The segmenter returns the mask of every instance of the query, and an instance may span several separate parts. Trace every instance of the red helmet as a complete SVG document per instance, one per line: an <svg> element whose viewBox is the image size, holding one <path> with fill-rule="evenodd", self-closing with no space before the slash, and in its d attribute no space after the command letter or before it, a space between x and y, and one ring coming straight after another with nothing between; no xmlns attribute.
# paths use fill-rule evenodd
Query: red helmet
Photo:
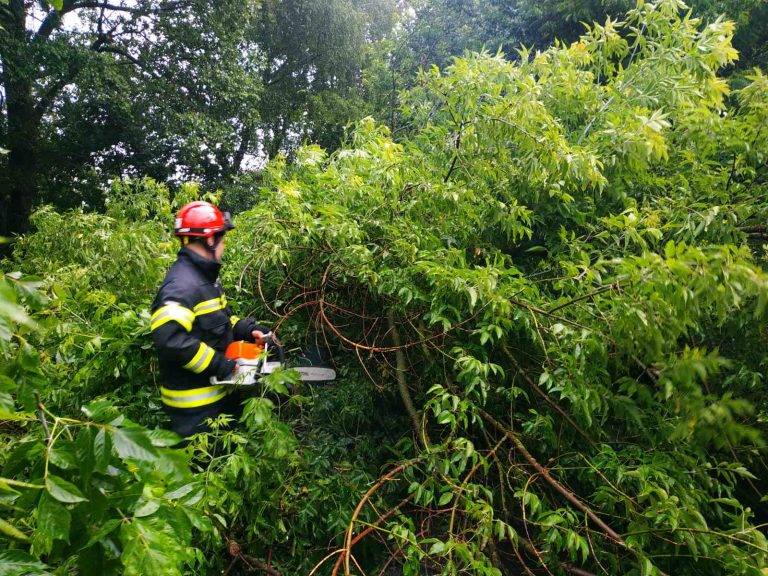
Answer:
<svg viewBox="0 0 768 576"><path fill-rule="evenodd" d="M174 225L174 234L178 236L209 237L221 232L227 231L234 228L228 212L222 213L216 206L204 201L193 201L183 206L177 214Z"/></svg>

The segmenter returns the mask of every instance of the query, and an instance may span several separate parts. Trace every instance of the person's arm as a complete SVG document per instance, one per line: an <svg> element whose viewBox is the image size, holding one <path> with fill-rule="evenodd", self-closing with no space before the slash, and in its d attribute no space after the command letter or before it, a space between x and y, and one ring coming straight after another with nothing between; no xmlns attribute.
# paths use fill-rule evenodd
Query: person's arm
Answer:
<svg viewBox="0 0 768 576"><path fill-rule="evenodd" d="M151 331L154 343L160 355L182 369L206 376L216 376L220 379L227 379L236 368L236 363L192 335L191 331L195 316L192 310L193 305L187 295L172 282L162 287L158 300L159 304L151 316Z"/></svg>
<svg viewBox="0 0 768 576"><path fill-rule="evenodd" d="M227 307L227 313L230 314L230 321L233 331L233 339L236 340L257 341L257 338L254 332L259 332L263 335L269 333L269 329L259 324L251 317L242 318L232 315L230 309Z"/></svg>

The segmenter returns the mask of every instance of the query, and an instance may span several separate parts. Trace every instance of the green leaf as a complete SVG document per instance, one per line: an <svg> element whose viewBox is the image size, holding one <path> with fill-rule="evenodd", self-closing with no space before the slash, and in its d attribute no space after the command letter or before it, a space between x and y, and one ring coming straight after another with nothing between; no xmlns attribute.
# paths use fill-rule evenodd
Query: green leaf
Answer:
<svg viewBox="0 0 768 576"><path fill-rule="evenodd" d="M102 540L119 526L123 520L119 519L110 519L103 523L95 533L91 537L85 545L80 549L82 550L89 547Z"/></svg>
<svg viewBox="0 0 768 576"><path fill-rule="evenodd" d="M147 500L137 507L134 512L134 517L137 518L149 516L155 513L160 507L160 502L156 500Z"/></svg>
<svg viewBox="0 0 768 576"><path fill-rule="evenodd" d="M445 410L440 413L437 418L437 422L441 424L447 424L455 422L455 418L453 414L449 411Z"/></svg>
<svg viewBox="0 0 768 576"><path fill-rule="evenodd" d="M74 503L88 501L76 486L64 479L49 473L45 480L46 490L57 500L64 503Z"/></svg>
<svg viewBox="0 0 768 576"><path fill-rule="evenodd" d="M182 498L193 491L197 485L190 483L189 484L185 484L175 489L164 494L163 497L167 500L173 500Z"/></svg>
<svg viewBox="0 0 768 576"><path fill-rule="evenodd" d="M8 457L1 473L5 476L10 477L20 475L28 464L38 458L40 458L45 450L45 445L39 441L23 441L18 443Z"/></svg>
<svg viewBox="0 0 768 576"><path fill-rule="evenodd" d="M298 371L290 369L278 369L261 379L261 383L265 389L280 394L289 394L289 387L293 387L300 384L300 375Z"/></svg>
<svg viewBox="0 0 768 576"><path fill-rule="evenodd" d="M145 431L139 428L112 428L110 434L114 447L121 459L133 459L152 462L158 460L158 455Z"/></svg>
<svg viewBox="0 0 768 576"><path fill-rule="evenodd" d="M646 557L642 559L641 570L641 576L653 576L656 572L656 570L649 558Z"/></svg>
<svg viewBox="0 0 768 576"><path fill-rule="evenodd" d="M467 291L468 291L470 302L470 308L474 308L477 302L478 296L478 295L477 291L475 287L469 287Z"/></svg>
<svg viewBox="0 0 768 576"><path fill-rule="evenodd" d="M124 576L181 576L183 564L192 558L192 552L188 542L180 541L172 526L157 515L144 518L139 518L122 525L120 533L120 539L124 546L121 560L125 568Z"/></svg>
<svg viewBox="0 0 768 576"><path fill-rule="evenodd" d="M47 554L51 551L54 540L62 540L69 543L71 519L71 515L68 509L62 504L46 492L42 492L37 509L37 518L35 534L35 551L43 554Z"/></svg>
<svg viewBox="0 0 768 576"><path fill-rule="evenodd" d="M102 473L106 471L111 455L112 442L110 436L108 436L104 428L100 428L96 434L93 443L94 469Z"/></svg>
<svg viewBox="0 0 768 576"><path fill-rule="evenodd" d="M5 417L10 417L15 411L15 404L12 396L8 393L4 392L0 392L0 418Z"/></svg>
<svg viewBox="0 0 768 576"><path fill-rule="evenodd" d="M100 398L81 407L81 411L87 416L93 420L102 423L107 422L113 419L118 415L118 411L110 401L104 398Z"/></svg>
<svg viewBox="0 0 768 576"><path fill-rule="evenodd" d="M179 435L169 430L156 429L146 431L146 435L149 439L152 445L156 447L171 447L176 445L183 440Z"/></svg>
<svg viewBox="0 0 768 576"><path fill-rule="evenodd" d="M19 550L5 550L0 553L0 576L54 576L48 570L46 565L40 562L26 552Z"/></svg>
<svg viewBox="0 0 768 576"><path fill-rule="evenodd" d="M74 450L71 446L60 441L53 445L49 453L49 459L52 464L62 469L70 469L78 467L77 456L76 458Z"/></svg>
<svg viewBox="0 0 768 576"><path fill-rule="evenodd" d="M450 502L453 496L452 492L449 491L444 493L440 496L438 503L438 506L443 506Z"/></svg>
<svg viewBox="0 0 768 576"><path fill-rule="evenodd" d="M17 528L9 522L1 518L0 519L0 533L4 534L9 537L17 540L24 541L28 541L27 535L22 532Z"/></svg>
<svg viewBox="0 0 768 576"><path fill-rule="evenodd" d="M428 552L428 554L433 555L439 554L444 551L446 547L445 543L441 541L436 541L438 542L433 543Z"/></svg>
<svg viewBox="0 0 768 576"><path fill-rule="evenodd" d="M48 3L54 8L60 12L63 8L63 1L65 0L48 0Z"/></svg>
<svg viewBox="0 0 768 576"><path fill-rule="evenodd" d="M250 426L257 427L261 426L271 418L272 411L274 404L272 401L266 398L254 398L246 401L243 413L242 420Z"/></svg>

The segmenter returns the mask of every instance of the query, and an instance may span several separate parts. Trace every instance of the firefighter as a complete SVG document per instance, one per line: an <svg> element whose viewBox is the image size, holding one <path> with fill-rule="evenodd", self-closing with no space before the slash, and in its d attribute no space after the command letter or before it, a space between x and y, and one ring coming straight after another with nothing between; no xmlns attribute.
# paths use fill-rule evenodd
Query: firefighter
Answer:
<svg viewBox="0 0 768 576"><path fill-rule="evenodd" d="M196 201L183 206L175 219L174 232L182 244L177 259L168 272L152 304L151 333L159 358L159 365L162 378L161 399L170 417L172 429L183 437L208 430L206 419L229 413L237 418L241 413L240 396L221 386L211 385L209 378L214 375L221 380L230 379L238 365L222 353L233 339L260 342L268 331L250 318L240 319L232 314L218 279L226 232L233 228L229 215L208 202Z"/></svg>

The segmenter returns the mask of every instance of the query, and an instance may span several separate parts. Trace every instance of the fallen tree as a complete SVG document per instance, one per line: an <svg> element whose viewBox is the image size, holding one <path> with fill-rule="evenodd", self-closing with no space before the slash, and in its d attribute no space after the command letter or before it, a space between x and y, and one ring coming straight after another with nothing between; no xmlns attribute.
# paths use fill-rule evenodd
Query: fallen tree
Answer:
<svg viewBox="0 0 768 576"><path fill-rule="evenodd" d="M404 573L483 574L760 574L768 564L768 546L763 527L766 468L763 460L766 273L764 249L750 241L749 231L765 223L768 144L768 80L758 70L736 90L716 74L738 56L729 44L734 26L722 20L706 24L681 13L682 3L642 3L622 21L591 26L578 42L531 55L523 50L517 63L484 53L459 58L446 70L425 72L418 87L403 97L409 128L397 138L369 118L356 126L344 148L329 156L313 145L298 150L294 164L279 158L267 167L261 204L239 217L230 279L272 313L277 330L316 332L327 347L352 353L377 387L396 389L413 432L409 464L392 467L371 490L389 490L396 513L377 507L378 520L358 525L355 517L373 494L366 494L348 527L343 547L327 557L335 573L357 573L354 546L363 538L383 537Z"/></svg>

